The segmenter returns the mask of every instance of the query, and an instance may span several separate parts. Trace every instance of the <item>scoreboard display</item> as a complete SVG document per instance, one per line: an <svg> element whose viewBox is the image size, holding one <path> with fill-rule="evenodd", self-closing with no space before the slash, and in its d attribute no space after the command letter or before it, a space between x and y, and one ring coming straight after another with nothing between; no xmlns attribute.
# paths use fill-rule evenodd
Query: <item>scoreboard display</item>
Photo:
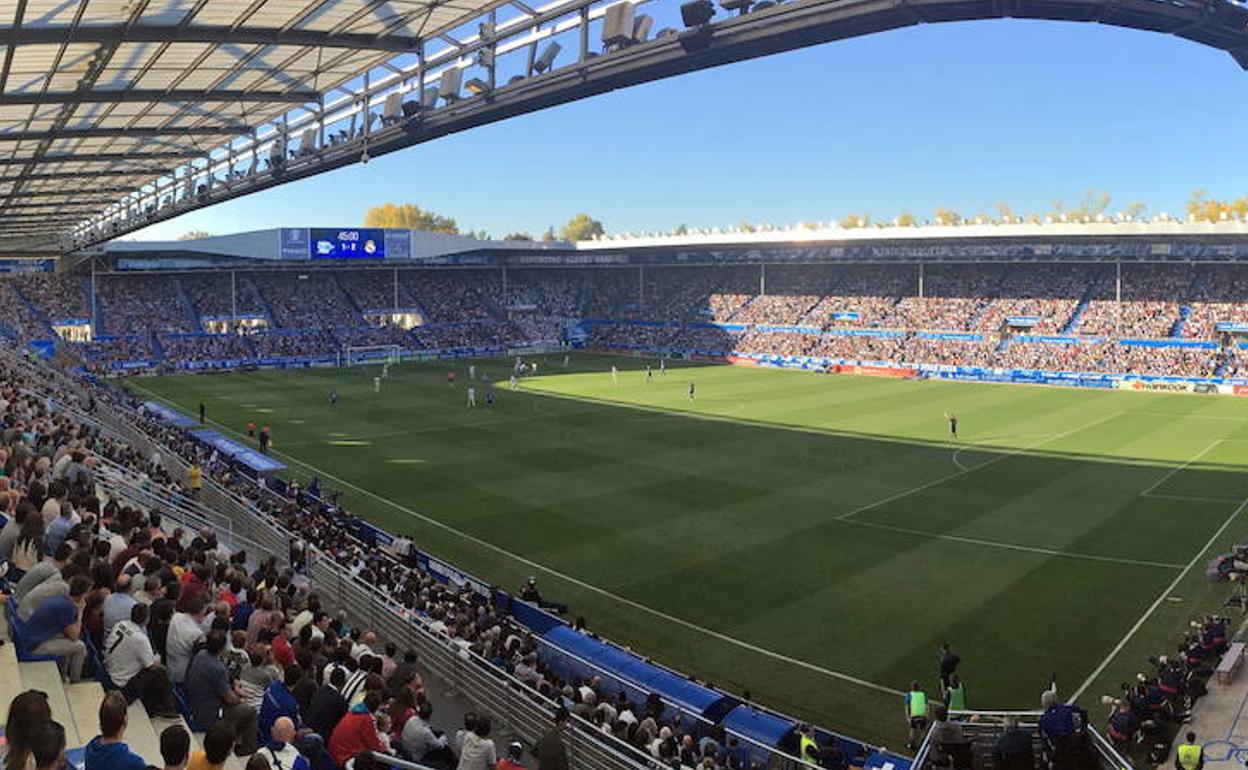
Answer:
<svg viewBox="0 0 1248 770"><path fill-rule="evenodd" d="M355 229L327 228L313 228L310 232L310 250L312 259L385 259L385 230L377 228Z"/></svg>

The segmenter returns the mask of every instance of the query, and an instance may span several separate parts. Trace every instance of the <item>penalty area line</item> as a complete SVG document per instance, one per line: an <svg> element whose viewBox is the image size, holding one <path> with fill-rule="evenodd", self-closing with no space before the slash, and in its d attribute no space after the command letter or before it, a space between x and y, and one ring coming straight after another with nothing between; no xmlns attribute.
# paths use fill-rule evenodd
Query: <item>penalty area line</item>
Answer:
<svg viewBox="0 0 1248 770"><path fill-rule="evenodd" d="M870 528L972 545L1052 556L1133 566L1150 567L1174 570L1182 569L1184 565L1136 559L1058 550L1054 549L995 541L927 531L896 526L861 520L842 520L845 524Z"/></svg>
<svg viewBox="0 0 1248 770"><path fill-rule="evenodd" d="M964 468L958 464L961 469L864 505L834 517L838 521L844 521L865 512L889 503L899 500L967 474L987 467L1002 461L1030 451L1051 442L1090 428L1120 416L1124 412L1115 412L1061 433L1052 434L1047 438L1029 445L998 454L994 457L981 463Z"/></svg>
<svg viewBox="0 0 1248 770"><path fill-rule="evenodd" d="M902 691L774 651L675 616L594 585L517 554L402 505L274 448L272 453L405 514L481 547L596 594L688 629L740 648L832 678L893 696L904 696ZM181 409L186 408L178 402L137 385L132 385L156 398ZM218 421L209 419L210 423L215 424L228 433L242 437L242 433Z"/></svg>

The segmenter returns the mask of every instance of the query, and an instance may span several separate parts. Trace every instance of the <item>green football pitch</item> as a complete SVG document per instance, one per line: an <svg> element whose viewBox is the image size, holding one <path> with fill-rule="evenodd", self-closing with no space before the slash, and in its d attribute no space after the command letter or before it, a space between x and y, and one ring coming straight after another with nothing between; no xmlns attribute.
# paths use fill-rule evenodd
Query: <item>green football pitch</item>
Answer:
<svg viewBox="0 0 1248 770"><path fill-rule="evenodd" d="M545 595L565 601L606 637L731 691L856 736L898 745L903 730L900 692L914 679L934 691L939 644L948 639L960 655L971 708L1034 708L1051 674L1089 706L1140 670L1148 655L1171 650L1190 618L1220 606L1231 590L1205 580L1206 562L1248 532L1248 401L1217 397L848 377L730 366L685 366L646 378L643 359L574 355L568 370L552 355L512 393L505 360L476 361L477 376L488 370L497 402L487 407L479 378L476 409L466 407L467 362L399 365L374 393L376 368L167 377L130 381L135 391L193 414L202 400L212 424L237 437L248 420L272 426L275 453L301 480L317 474L353 511L392 531L412 533L420 546L492 582L513 588L535 574ZM947 412L959 417L960 441L948 438ZM457 387L445 381L451 366L460 371Z"/></svg>

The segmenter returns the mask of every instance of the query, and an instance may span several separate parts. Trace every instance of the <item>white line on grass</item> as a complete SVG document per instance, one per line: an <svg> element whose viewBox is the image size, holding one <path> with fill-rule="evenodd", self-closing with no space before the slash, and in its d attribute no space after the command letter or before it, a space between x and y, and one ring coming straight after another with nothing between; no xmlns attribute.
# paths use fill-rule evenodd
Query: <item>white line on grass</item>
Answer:
<svg viewBox="0 0 1248 770"><path fill-rule="evenodd" d="M1140 493L1141 496L1147 496L1175 475L1188 467L1198 459L1207 453L1224 440L1221 438L1216 438L1204 448L1180 465L1173 468L1151 485Z"/></svg>
<svg viewBox="0 0 1248 770"><path fill-rule="evenodd" d="M987 540L933 532L859 520L846 520L846 524L926 537L973 545L1061 557L1127 565L1152 567L1177 570L1182 569L1183 565L1152 561L1074 552Z"/></svg>
<svg viewBox="0 0 1248 770"><path fill-rule="evenodd" d="M1248 498L1244 498L1202 548L1197 552L1183 569L1148 608L1106 657L1087 678L1068 700L1073 703L1085 692L1129 642L1150 617L1175 589L1183 578L1185 577L1230 525L1248 505Z"/></svg>
<svg viewBox="0 0 1248 770"><path fill-rule="evenodd" d="M1141 493L1141 497L1152 499L1166 499L1171 500L1216 503L1229 504L1235 504L1240 501L1234 499L1211 497L1182 495L1178 495L1163 493L1152 492L1150 493Z"/></svg>
<svg viewBox="0 0 1248 770"><path fill-rule="evenodd" d="M696 624L611 592L510 551L397 503L278 450L272 450L272 454L279 456L384 504L409 516L525 565L561 579L567 582L635 609L649 613L664 620L747 650L833 678L890 695L903 696L902 691L779 653ZM132 386L174 406L185 408L179 403L131 382ZM228 432L241 437L243 434L231 427L214 420L209 420Z"/></svg>
<svg viewBox="0 0 1248 770"><path fill-rule="evenodd" d="M984 462L939 477L839 515L834 518L840 522L864 512L909 496L958 477L984 468L1006 459L1029 451L1048 443L1087 429L1122 415L1124 412L1117 412L1061 433L1053 434L1048 438L1038 442L1006 452L1002 452L995 457Z"/></svg>
<svg viewBox="0 0 1248 770"><path fill-rule="evenodd" d="M966 444L955 451L952 458L953 463L964 471L969 470L967 466L963 465L959 458L962 453L967 451L998 452L999 448L987 446L985 442L1004 439L1047 438L1055 435L1050 433L1040 434L1000 435L977 437L974 442Z"/></svg>

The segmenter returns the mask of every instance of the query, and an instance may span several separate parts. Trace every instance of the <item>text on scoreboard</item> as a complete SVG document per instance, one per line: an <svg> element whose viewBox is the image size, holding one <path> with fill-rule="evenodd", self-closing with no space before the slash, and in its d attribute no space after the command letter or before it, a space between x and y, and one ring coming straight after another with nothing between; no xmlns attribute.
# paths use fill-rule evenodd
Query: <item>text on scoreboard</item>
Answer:
<svg viewBox="0 0 1248 770"><path fill-rule="evenodd" d="M310 230L310 252L313 259L381 259L385 257L385 230L376 228L362 229L314 228Z"/></svg>

